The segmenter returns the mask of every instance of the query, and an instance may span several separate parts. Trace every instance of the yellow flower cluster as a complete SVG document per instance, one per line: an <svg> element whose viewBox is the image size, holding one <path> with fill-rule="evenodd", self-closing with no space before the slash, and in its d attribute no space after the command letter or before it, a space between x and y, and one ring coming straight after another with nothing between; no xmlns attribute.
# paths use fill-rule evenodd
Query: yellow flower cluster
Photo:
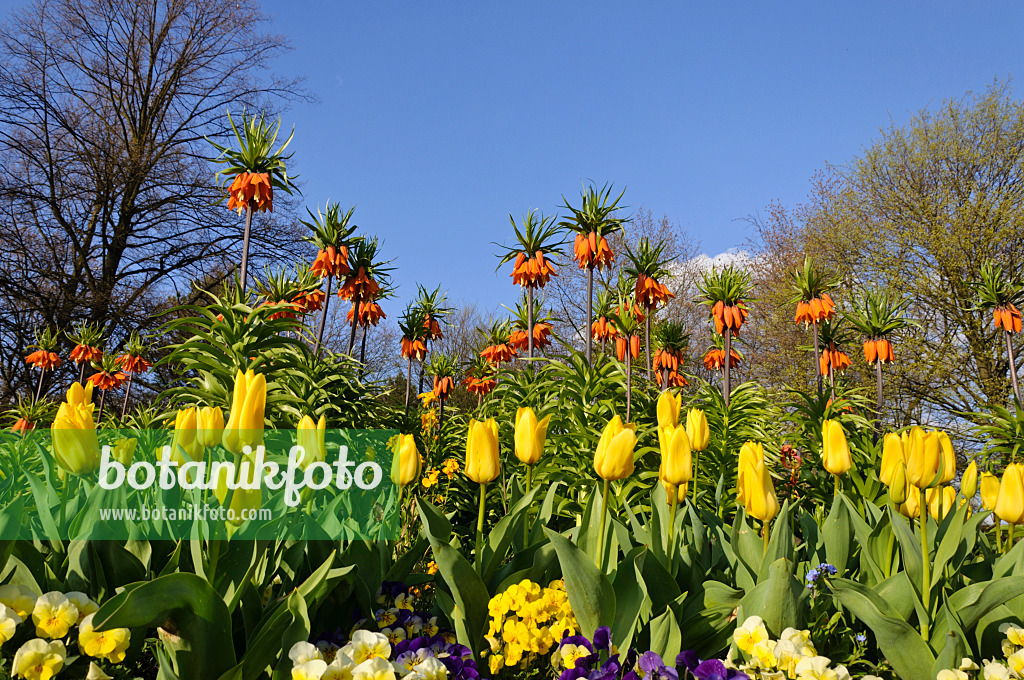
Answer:
<svg viewBox="0 0 1024 680"><path fill-rule="evenodd" d="M438 412L433 408L421 413L421 432L425 435L427 434L437 426L438 422Z"/></svg>
<svg viewBox="0 0 1024 680"><path fill-rule="evenodd" d="M843 665L832 666L829 658L818 655L810 639L809 630L784 629L777 640L772 640L761 618L753 615L733 632L734 649L731 649L725 664L738 669L754 680L771 678L776 679L783 675L791 680L850 680L851 675ZM736 659L735 650L740 653Z"/></svg>
<svg viewBox="0 0 1024 680"><path fill-rule="evenodd" d="M938 672L935 680L969 680L974 677L983 680L1008 680L1024 677L1024 627L1003 623L999 629L1006 636L1001 642L1001 647L1004 659L984 659L980 665L969 658L963 658L957 669L945 669Z"/></svg>
<svg viewBox="0 0 1024 680"><path fill-rule="evenodd" d="M444 461L442 469L443 473L448 477L452 477L459 472L460 468L458 461L453 458L449 458Z"/></svg>
<svg viewBox="0 0 1024 680"><path fill-rule="evenodd" d="M539 584L525 579L489 600L488 609L491 618L487 638L491 651L489 664L492 675L497 673L501 668L519 665L524 668L533 663L537 657L547 654L565 634L576 634L578 626L570 606L563 581L557 580L542 588Z"/></svg>
<svg viewBox="0 0 1024 680"><path fill-rule="evenodd" d="M422 478L421 483L426 489L437 484L440 471L435 468L430 470L429 470L427 474Z"/></svg>

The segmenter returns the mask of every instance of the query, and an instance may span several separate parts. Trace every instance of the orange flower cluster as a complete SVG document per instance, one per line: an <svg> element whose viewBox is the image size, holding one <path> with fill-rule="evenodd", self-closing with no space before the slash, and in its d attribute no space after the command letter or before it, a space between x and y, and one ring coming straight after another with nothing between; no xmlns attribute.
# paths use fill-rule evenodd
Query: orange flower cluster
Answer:
<svg viewBox="0 0 1024 680"><path fill-rule="evenodd" d="M533 329L534 343L535 348L542 348L550 344L551 325L543 322L535 324ZM509 344L518 351L523 351L528 349L528 337L525 330L515 330L510 337Z"/></svg>
<svg viewBox="0 0 1024 680"><path fill-rule="evenodd" d="M627 312L631 314L637 323L643 323L645 319L645 315L643 310L639 305L634 303L631 310L626 310L620 305L617 310L618 314L620 317L624 316Z"/></svg>
<svg viewBox="0 0 1024 680"><path fill-rule="evenodd" d="M381 318L387 318L379 304L372 302L359 302L359 324L363 326L369 325L376 326ZM350 308L347 315L348 324L353 321L353 308Z"/></svg>
<svg viewBox="0 0 1024 680"><path fill-rule="evenodd" d="M402 338L401 343L401 356L407 359L411 358L421 362L427 353L427 349L422 339L411 340L407 338Z"/></svg>
<svg viewBox="0 0 1024 680"><path fill-rule="evenodd" d="M598 237L595 231L586 235L577 233L574 245L574 255L580 269L597 267L598 269L611 265L614 256L605 236Z"/></svg>
<svg viewBox="0 0 1024 680"><path fill-rule="evenodd" d="M673 350L665 349L660 349L655 351L653 359L653 369L656 371L661 371L666 369L672 372L677 372L679 367L683 362L684 358L681 353Z"/></svg>
<svg viewBox="0 0 1024 680"><path fill-rule="evenodd" d="M17 433L26 434L30 431L35 429L35 423L30 422L22 418L18 418L10 430L13 433Z"/></svg>
<svg viewBox="0 0 1024 680"><path fill-rule="evenodd" d="M144 373L150 369L152 364L140 356L136 356L126 353L115 359L116 364L123 371L128 374L139 374Z"/></svg>
<svg viewBox="0 0 1024 680"><path fill-rule="evenodd" d="M638 304L649 310L653 309L660 304L667 302L668 299L675 297L664 284L660 284L653 278L640 274L636 282L634 295Z"/></svg>
<svg viewBox="0 0 1024 680"><path fill-rule="evenodd" d="M640 336L634 335L629 337L628 342L625 337L620 336L616 337L616 353L619 361L624 361L628 345L630 356L634 359L639 358L640 344Z"/></svg>
<svg viewBox="0 0 1024 680"><path fill-rule="evenodd" d="M99 360L102 356L102 351L98 348L87 345L77 344L70 354L70 358L77 364L81 364Z"/></svg>
<svg viewBox="0 0 1024 680"><path fill-rule="evenodd" d="M877 339L868 339L863 344L863 348L865 359L868 364L873 364L877 361L883 363L894 361L894 353L890 340L883 338Z"/></svg>
<svg viewBox="0 0 1024 680"><path fill-rule="evenodd" d="M841 372L846 370L851 364L850 357L844 352L837 349L834 343L830 343L830 347L823 351L819 361L819 365L822 375L828 375L830 366L833 372Z"/></svg>
<svg viewBox="0 0 1024 680"><path fill-rule="evenodd" d="M617 331L612 323L608 321L606 317L602 316L599 319L593 322L591 331L593 339L600 341L612 339L617 335Z"/></svg>
<svg viewBox="0 0 1024 680"><path fill-rule="evenodd" d="M228 191L229 195L228 208L234 210L241 214L250 204L255 212L273 212L273 190L268 173L255 173L243 172L236 175Z"/></svg>
<svg viewBox="0 0 1024 680"><path fill-rule="evenodd" d="M688 380L681 374L677 372L669 372L667 386L670 387L685 387L689 386Z"/></svg>
<svg viewBox="0 0 1024 680"><path fill-rule="evenodd" d="M443 334L438 321L431 316L429 314L424 322L424 327L428 332L428 339L433 340L443 338Z"/></svg>
<svg viewBox="0 0 1024 680"><path fill-rule="evenodd" d="M337 248L332 245L325 249L319 250L318 254L310 269L313 274L323 278L330 276L336 277L346 275L351 271L347 263L348 255L348 247L344 245Z"/></svg>
<svg viewBox="0 0 1024 680"><path fill-rule="evenodd" d="M730 328L735 335L739 335L739 331L749 313L747 307L744 302L738 300L735 304L727 306L720 299L712 308L712 315L714 319L716 332L722 336L724 328Z"/></svg>
<svg viewBox="0 0 1024 680"><path fill-rule="evenodd" d="M493 345L486 347L480 352L480 356L489 362L495 364L508 361L517 356L516 350L509 343L500 343L502 344Z"/></svg>
<svg viewBox="0 0 1024 680"><path fill-rule="evenodd" d="M293 301L300 313L305 313L321 310L326 299L326 293L320 289L316 289L308 292L301 292L296 295Z"/></svg>
<svg viewBox="0 0 1024 680"><path fill-rule="evenodd" d="M127 375L120 371L113 373L109 373L104 371L100 371L88 377L88 381L102 390L116 389L122 385L127 379Z"/></svg>
<svg viewBox="0 0 1024 680"><path fill-rule="evenodd" d="M525 253L520 252L516 259L511 276L514 284L529 288L544 287L550 278L557 275L554 265L545 260L543 252L538 250L533 257L528 259Z"/></svg>
<svg viewBox="0 0 1024 680"><path fill-rule="evenodd" d="M703 363L708 370L713 370L717 371L723 369L725 362L725 353L723 349L716 348L712 348L703 356ZM740 363L741 359L738 353L734 350L730 350L730 368L736 368Z"/></svg>
<svg viewBox="0 0 1024 680"><path fill-rule="evenodd" d="M795 317L795 323L803 322L808 325L830 319L835 316L835 305L832 299L827 293L823 293L820 297L815 297L808 301L799 301L797 304L797 309Z"/></svg>
<svg viewBox="0 0 1024 680"><path fill-rule="evenodd" d="M56 352L49 352L40 349L32 353L26 357L26 363L30 364L34 367L43 370L49 370L60 366L61 360Z"/></svg>
<svg viewBox="0 0 1024 680"><path fill-rule="evenodd" d="M433 393L439 398L446 398L453 388L453 379L447 376L440 378L434 375L433 388Z"/></svg>
<svg viewBox="0 0 1024 680"><path fill-rule="evenodd" d="M355 299L364 300L375 300L379 295L381 291L379 284L367 275L364 267L360 267L358 271L354 275L350 272L338 293L339 297L345 300L351 300Z"/></svg>
<svg viewBox="0 0 1024 680"><path fill-rule="evenodd" d="M1021 313L1012 303L1007 306L994 309L994 321L996 328L1000 328L1009 333L1020 333L1022 329L1022 318Z"/></svg>
<svg viewBox="0 0 1024 680"><path fill-rule="evenodd" d="M480 378L472 376L468 376L462 381L469 392L481 396L485 396L491 392L496 386L496 380L491 376Z"/></svg>

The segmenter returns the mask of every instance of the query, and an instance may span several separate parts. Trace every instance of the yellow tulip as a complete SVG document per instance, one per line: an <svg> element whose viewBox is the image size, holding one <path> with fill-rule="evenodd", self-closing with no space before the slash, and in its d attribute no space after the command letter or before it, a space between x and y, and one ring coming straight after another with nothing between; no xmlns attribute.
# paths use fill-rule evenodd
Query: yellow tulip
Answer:
<svg viewBox="0 0 1024 680"><path fill-rule="evenodd" d="M779 513L779 504L775 494L773 482L763 460L758 462L752 471L752 477L747 490L745 507L747 514L763 522L768 522Z"/></svg>
<svg viewBox="0 0 1024 680"><path fill-rule="evenodd" d="M940 484L947 484L953 480L956 474L956 462L955 455L950 438L945 432L940 431L933 434L938 439L942 463Z"/></svg>
<svg viewBox="0 0 1024 680"><path fill-rule="evenodd" d="M911 494L907 481L906 467L904 462L900 459L895 462L890 471L888 484L890 497L894 504L898 506L906 502L909 495L919 495L916 487Z"/></svg>
<svg viewBox="0 0 1024 680"><path fill-rule="evenodd" d="M880 467L879 478L883 484L891 485L892 475L898 463L905 465L906 461L903 444L900 436L894 433L889 433L884 436L882 458ZM907 472L904 466L904 474Z"/></svg>
<svg viewBox="0 0 1024 680"><path fill-rule="evenodd" d="M74 382L68 390L66 394L66 402L84 406L92 403L92 398L93 384L87 381L85 386L78 382Z"/></svg>
<svg viewBox="0 0 1024 680"><path fill-rule="evenodd" d="M919 489L931 488L939 483L938 475L942 466L942 453L939 440L934 433L925 434L921 428L915 426L910 432L908 439L907 470L909 482Z"/></svg>
<svg viewBox="0 0 1024 680"><path fill-rule="evenodd" d="M1000 484L999 478L989 472L982 472L979 481L982 508L989 510L994 510L999 496Z"/></svg>
<svg viewBox="0 0 1024 680"><path fill-rule="evenodd" d="M901 514L910 519L914 519L920 516L920 492L914 487L908 486L908 494L904 503L900 504L897 509Z"/></svg>
<svg viewBox="0 0 1024 680"><path fill-rule="evenodd" d="M221 442L224 428L224 419L222 409L217 407L204 406L198 410L198 439L203 447L212 447Z"/></svg>
<svg viewBox="0 0 1024 680"><path fill-rule="evenodd" d="M111 449L111 453L113 458L124 466L130 466L133 460L138 441L136 438L122 438L115 441Z"/></svg>
<svg viewBox="0 0 1024 680"><path fill-rule="evenodd" d="M394 450L391 471L391 480L399 487L407 486L418 478L420 473L421 458L416 446L413 434L400 434Z"/></svg>
<svg viewBox="0 0 1024 680"><path fill-rule="evenodd" d="M600 478L608 481L623 479L631 475L634 470L633 454L636 443L635 424L624 424L617 414L606 426L598 442L594 460L594 468Z"/></svg>
<svg viewBox="0 0 1024 680"><path fill-rule="evenodd" d="M968 500L973 499L976 494L978 486L978 473L976 461L972 461L961 476L960 485L960 491L962 496Z"/></svg>
<svg viewBox="0 0 1024 680"><path fill-rule="evenodd" d="M690 447L692 451L700 452L706 449L709 444L710 436L707 420L703 410L694 408L690 408L687 415L686 431L689 437Z"/></svg>
<svg viewBox="0 0 1024 680"><path fill-rule="evenodd" d="M518 408L515 420L514 442L516 456L523 464L532 465L539 461L543 452L550 415L538 420L532 408Z"/></svg>
<svg viewBox="0 0 1024 680"><path fill-rule="evenodd" d="M255 510L261 507L262 494L255 471L255 466L249 466L247 478L243 479L241 465L235 473L235 482L239 487L232 490L228 488L228 470L225 466L218 468L214 489L214 494L220 504L225 505L229 491L232 494L228 511L231 515L228 521L237 527L244 522L242 515L247 511ZM240 485L244 483L250 485L257 485L255 489L247 489Z"/></svg>
<svg viewBox="0 0 1024 680"><path fill-rule="evenodd" d="M263 431L267 388L265 376L261 374L256 374L251 369L245 373L237 371L229 419L224 430L222 441L225 448L236 455L243 453L245 447L249 446L253 453L258 446L263 444Z"/></svg>
<svg viewBox="0 0 1024 680"><path fill-rule="evenodd" d="M86 475L96 470L100 463L100 451L93 414L94 405L90 403L86 405L65 402L61 404L51 427L53 453L59 466L68 472L78 475Z"/></svg>
<svg viewBox="0 0 1024 680"><path fill-rule="evenodd" d="M827 472L837 476L844 474L852 467L852 459L844 430L839 422L826 419L823 423L822 431L823 441L823 464Z"/></svg>
<svg viewBox="0 0 1024 680"><path fill-rule="evenodd" d="M661 393L657 402L657 419L659 428L671 426L675 427L678 423L682 399L681 395L674 395L668 390Z"/></svg>
<svg viewBox="0 0 1024 680"><path fill-rule="evenodd" d="M926 498L929 514L936 520L941 521L949 511L953 508L956 497L956 490L951 486L944 486L940 487L934 487L926 492Z"/></svg>
<svg viewBox="0 0 1024 680"><path fill-rule="evenodd" d="M661 480L674 486L684 486L693 478L693 468L689 437L684 426L679 425L673 428L663 428L661 455L662 455Z"/></svg>
<svg viewBox="0 0 1024 680"><path fill-rule="evenodd" d="M305 470L312 462L324 462L326 458L326 447L325 443L326 421L323 415L316 424L310 416L306 415L301 418L297 426L297 433L296 444L304 449L304 455L299 465Z"/></svg>
<svg viewBox="0 0 1024 680"><path fill-rule="evenodd" d="M491 418L486 421L482 422L471 419L468 429L465 473L471 480L480 484L486 484L497 478L500 472L498 427L495 419Z"/></svg>
<svg viewBox="0 0 1024 680"><path fill-rule="evenodd" d="M748 441L742 445L738 456L737 475L737 499L739 504L745 504L747 496L746 491L748 484L756 465L764 460L763 446L759 443Z"/></svg>
<svg viewBox="0 0 1024 680"><path fill-rule="evenodd" d="M994 511L997 517L1003 521L1014 525L1024 523L1024 465L1018 464L1010 464L1004 471Z"/></svg>
<svg viewBox="0 0 1024 680"><path fill-rule="evenodd" d="M177 411L171 448L173 458L181 463L198 460L202 457L203 446L199 439L198 426L198 408L192 407Z"/></svg>

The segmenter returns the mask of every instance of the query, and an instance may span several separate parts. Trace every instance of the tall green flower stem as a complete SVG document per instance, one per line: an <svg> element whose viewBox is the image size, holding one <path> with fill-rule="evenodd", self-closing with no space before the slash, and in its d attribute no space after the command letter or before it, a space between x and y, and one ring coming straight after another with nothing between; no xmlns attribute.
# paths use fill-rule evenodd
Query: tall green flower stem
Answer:
<svg viewBox="0 0 1024 680"><path fill-rule="evenodd" d="M692 451L693 459L693 500L695 504L696 502L698 486L699 468L699 463L700 451Z"/></svg>
<svg viewBox="0 0 1024 680"><path fill-rule="evenodd" d="M524 547L528 546L531 526L529 520L529 511L527 510L524 520ZM526 482L525 493L528 494L532 488L532 465L526 465Z"/></svg>
<svg viewBox="0 0 1024 680"><path fill-rule="evenodd" d="M763 552L763 556L767 555L769 545L770 535L770 522L765 520L762 524Z"/></svg>
<svg viewBox="0 0 1024 680"><path fill-rule="evenodd" d="M833 475L834 479L834 492L837 497L841 492L841 483L839 475Z"/></svg>
<svg viewBox="0 0 1024 680"><path fill-rule="evenodd" d="M599 534L599 553L598 565L601 570L604 571L605 545L605 540L606 526L608 511L608 500L610 484L609 480L603 480L602 503L602 510Z"/></svg>
<svg viewBox="0 0 1024 680"><path fill-rule="evenodd" d="M483 528L485 511L486 483L480 484L478 514L476 532L476 551L475 560L477 573L482 575L483 559L483 548L484 544L483 537Z"/></svg>
<svg viewBox="0 0 1024 680"><path fill-rule="evenodd" d="M675 533L676 521L676 515L678 504L678 493L676 489L673 489L670 505L670 522L669 533L668 558L668 569L670 574L673 573L672 569L674 558L676 539Z"/></svg>
<svg viewBox="0 0 1024 680"><path fill-rule="evenodd" d="M1010 524L1008 530L1008 535L1006 544L1006 548L1007 552L1013 548L1014 540L1015 528L1015 524Z"/></svg>
<svg viewBox="0 0 1024 680"><path fill-rule="evenodd" d="M923 609L921 624L921 634L923 639L927 641L929 637L930 603L930 593L931 561L927 535L928 509L925 489L920 489L920 526L923 567L922 597Z"/></svg>

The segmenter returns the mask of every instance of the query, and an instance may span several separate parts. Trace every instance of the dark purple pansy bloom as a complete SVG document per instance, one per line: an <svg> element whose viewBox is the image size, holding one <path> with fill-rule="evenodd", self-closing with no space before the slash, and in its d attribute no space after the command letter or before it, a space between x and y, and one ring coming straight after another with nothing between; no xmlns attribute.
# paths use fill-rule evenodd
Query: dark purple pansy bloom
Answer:
<svg viewBox="0 0 1024 680"><path fill-rule="evenodd" d="M747 676L738 670L726 668L723 662L717 659L712 659L701 662L693 671L694 676L700 680L750 680Z"/></svg>
<svg viewBox="0 0 1024 680"><path fill-rule="evenodd" d="M602 650L606 651L610 649L610 636L611 632L609 627L605 626L601 626L596 629L593 639L593 645L596 650Z"/></svg>
<svg viewBox="0 0 1024 680"><path fill-rule="evenodd" d="M691 650L686 650L679 654L676 659L676 664L677 668L683 666L692 673L701 662L695 651Z"/></svg>

